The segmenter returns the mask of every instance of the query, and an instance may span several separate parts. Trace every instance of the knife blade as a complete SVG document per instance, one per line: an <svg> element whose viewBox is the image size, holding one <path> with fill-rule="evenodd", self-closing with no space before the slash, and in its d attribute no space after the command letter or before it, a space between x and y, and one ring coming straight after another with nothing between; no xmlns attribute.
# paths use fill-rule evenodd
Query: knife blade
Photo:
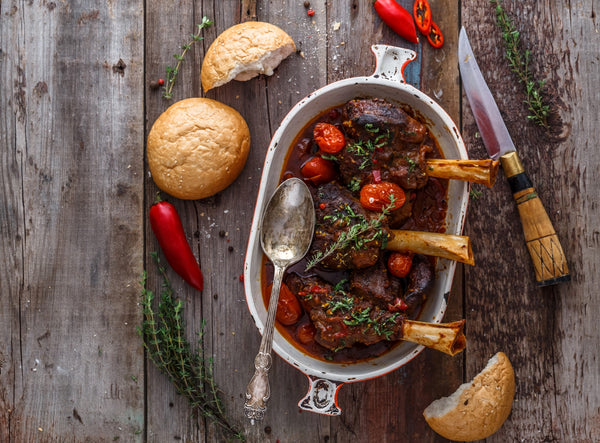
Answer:
<svg viewBox="0 0 600 443"><path fill-rule="evenodd" d="M502 166L517 205L522 224L528 250L532 260L538 285L543 286L551 285L571 280L564 252L546 211L523 167L522 163L495 101L479 68L464 27L462 27L459 35L458 56L460 73L464 89L488 154L493 159L500 159Z"/></svg>

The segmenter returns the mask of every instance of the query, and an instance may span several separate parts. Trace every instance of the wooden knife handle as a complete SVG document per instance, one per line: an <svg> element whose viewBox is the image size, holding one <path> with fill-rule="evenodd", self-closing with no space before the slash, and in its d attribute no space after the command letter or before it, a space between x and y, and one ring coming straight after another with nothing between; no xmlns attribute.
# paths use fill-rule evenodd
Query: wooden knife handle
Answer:
<svg viewBox="0 0 600 443"><path fill-rule="evenodd" d="M545 209L531 182L525 173L517 152L510 152L500 157L505 174L508 179L521 219L526 243L535 269L536 279L539 286L551 285L571 280L563 250L556 233Z"/></svg>

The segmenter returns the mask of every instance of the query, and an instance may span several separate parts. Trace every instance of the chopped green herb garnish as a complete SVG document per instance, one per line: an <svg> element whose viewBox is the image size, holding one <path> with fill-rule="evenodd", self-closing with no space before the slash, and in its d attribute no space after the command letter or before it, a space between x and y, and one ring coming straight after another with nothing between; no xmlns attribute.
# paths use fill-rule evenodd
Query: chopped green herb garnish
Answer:
<svg viewBox="0 0 600 443"><path fill-rule="evenodd" d="M361 189L361 180L355 177L351 179L352 180L348 183L347 187L351 192L355 192Z"/></svg>

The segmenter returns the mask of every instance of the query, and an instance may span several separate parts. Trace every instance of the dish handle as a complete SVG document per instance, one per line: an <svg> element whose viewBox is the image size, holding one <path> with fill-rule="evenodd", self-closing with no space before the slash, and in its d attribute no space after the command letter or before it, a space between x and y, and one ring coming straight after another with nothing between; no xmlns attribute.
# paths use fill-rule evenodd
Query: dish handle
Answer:
<svg viewBox="0 0 600 443"><path fill-rule="evenodd" d="M337 404L337 395L340 388L344 383L329 380L309 375L307 375L309 382L309 390L305 397L298 403L299 407L304 410L320 414L334 416L340 415L342 411Z"/></svg>
<svg viewBox="0 0 600 443"><path fill-rule="evenodd" d="M380 77L401 83L406 83L404 75L404 71L406 67L411 61L415 60L417 55L416 52L411 50L387 45L372 45L371 49L376 59L376 66L372 77Z"/></svg>

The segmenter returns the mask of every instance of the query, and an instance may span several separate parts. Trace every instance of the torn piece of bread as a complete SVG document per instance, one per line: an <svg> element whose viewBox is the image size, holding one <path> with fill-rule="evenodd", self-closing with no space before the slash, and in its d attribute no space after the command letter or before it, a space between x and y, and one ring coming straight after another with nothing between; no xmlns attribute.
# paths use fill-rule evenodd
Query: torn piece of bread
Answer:
<svg viewBox="0 0 600 443"><path fill-rule="evenodd" d="M498 430L510 414L515 391L515 381L513 368L505 353L499 352L490 359L487 365L471 382L463 384L451 395L434 401L424 410L423 414L427 422L434 431L446 438L457 441L473 441L487 438Z"/></svg>
<svg viewBox="0 0 600 443"><path fill-rule="evenodd" d="M201 80L204 91L220 86L232 80L246 81L260 74L271 75L280 62L296 50L295 44L290 36L278 27L269 23L249 21L228 28L215 39L209 48L204 58L201 70Z"/></svg>

